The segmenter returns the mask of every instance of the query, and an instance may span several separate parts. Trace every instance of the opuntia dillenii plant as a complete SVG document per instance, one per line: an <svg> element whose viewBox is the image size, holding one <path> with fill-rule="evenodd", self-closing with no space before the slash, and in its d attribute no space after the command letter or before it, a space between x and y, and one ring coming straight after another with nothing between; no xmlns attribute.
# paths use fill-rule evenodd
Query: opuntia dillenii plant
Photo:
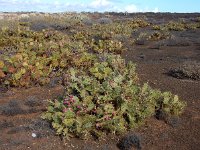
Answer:
<svg viewBox="0 0 200 150"><path fill-rule="evenodd" d="M66 136L77 136L82 138L86 138L90 135L100 136L104 133L121 133L129 129L136 127L148 117L154 115L157 110L162 110L169 115L179 115L182 111L186 103L181 102L176 95L172 95L169 91L163 93L158 90L153 89L146 84L142 86L139 85L137 75L135 72L135 65L130 62L127 65L124 60L118 55L106 54L104 57L104 61L100 61L93 64L89 70L82 70L74 68L69 69L68 83L66 87L66 93L63 98L50 101L50 105L43 117L44 118L52 122L52 126L56 129L57 133Z"/></svg>

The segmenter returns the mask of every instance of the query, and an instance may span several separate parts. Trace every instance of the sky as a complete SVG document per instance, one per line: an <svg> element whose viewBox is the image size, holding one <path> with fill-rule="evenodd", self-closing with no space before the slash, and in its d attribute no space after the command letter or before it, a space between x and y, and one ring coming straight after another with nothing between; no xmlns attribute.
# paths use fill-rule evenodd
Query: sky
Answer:
<svg viewBox="0 0 200 150"><path fill-rule="evenodd" d="M70 12L74 11L79 12L85 11L86 12L96 12L94 11L103 12L107 11L112 12L130 12L128 13L137 12L178 12L176 13L185 12L200 12L200 0L0 0L0 12L13 12L24 11L51 12Z"/></svg>

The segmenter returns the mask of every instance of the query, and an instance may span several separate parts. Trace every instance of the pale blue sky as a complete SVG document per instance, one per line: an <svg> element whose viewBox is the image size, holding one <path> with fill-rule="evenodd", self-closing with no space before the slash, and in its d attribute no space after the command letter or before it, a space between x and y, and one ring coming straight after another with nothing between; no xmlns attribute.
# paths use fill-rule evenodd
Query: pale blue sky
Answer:
<svg viewBox="0 0 200 150"><path fill-rule="evenodd" d="M200 0L0 0L0 11L10 11L14 12L19 11L30 11L51 12L55 12L76 11L92 11L90 12L97 11L102 12L107 11L126 12L124 11L133 12L200 12Z"/></svg>

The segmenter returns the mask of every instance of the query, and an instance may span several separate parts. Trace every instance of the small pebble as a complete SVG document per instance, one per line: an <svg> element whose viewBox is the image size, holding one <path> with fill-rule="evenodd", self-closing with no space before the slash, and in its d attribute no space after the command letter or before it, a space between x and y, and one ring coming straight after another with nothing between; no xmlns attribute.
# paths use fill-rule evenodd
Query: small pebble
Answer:
<svg viewBox="0 0 200 150"><path fill-rule="evenodd" d="M35 138L36 138L37 135L34 133L32 133L32 137Z"/></svg>

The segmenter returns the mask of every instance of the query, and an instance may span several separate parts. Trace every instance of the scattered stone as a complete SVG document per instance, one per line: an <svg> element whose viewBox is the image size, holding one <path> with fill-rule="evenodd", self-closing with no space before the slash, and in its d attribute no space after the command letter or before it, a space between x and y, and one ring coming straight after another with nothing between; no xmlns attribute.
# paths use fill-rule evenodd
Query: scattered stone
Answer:
<svg viewBox="0 0 200 150"><path fill-rule="evenodd" d="M32 137L35 138L38 136L34 133L32 133Z"/></svg>

